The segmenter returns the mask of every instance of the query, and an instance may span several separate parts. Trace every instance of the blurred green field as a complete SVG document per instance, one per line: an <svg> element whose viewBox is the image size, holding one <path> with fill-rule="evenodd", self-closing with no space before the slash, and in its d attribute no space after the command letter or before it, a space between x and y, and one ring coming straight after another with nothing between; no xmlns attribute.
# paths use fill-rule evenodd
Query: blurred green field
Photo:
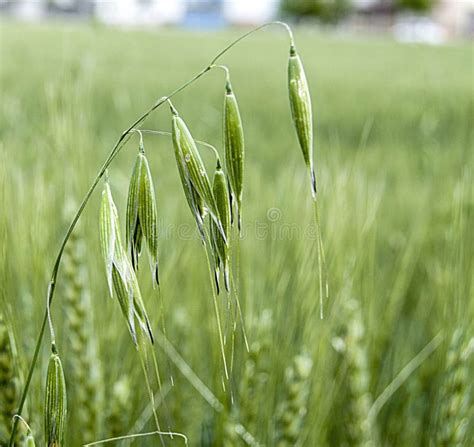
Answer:
<svg viewBox="0 0 474 447"><path fill-rule="evenodd" d="M474 229L473 153L474 119L473 54L470 44L433 47L296 31L296 40L312 90L315 121L315 156L330 290L325 319L320 321L316 250L309 185L290 118L286 86L287 38L281 30L268 30L240 43L220 61L230 68L243 119L247 145L243 211L244 229L239 262L234 264L252 353L247 354L238 329L231 385L234 401L221 389L222 368L205 257L179 182L171 142L167 137L145 137L145 144L155 182L160 220L161 293L152 290L145 260L139 276L155 328L162 328L162 308L168 338L199 377L224 404L224 411L216 414L166 354L157 347L165 400L158 410L164 427L187 434L191 445L246 445L234 432L242 425L261 445L342 446L473 445L472 401L474 368L472 357L474 305L473 275ZM47 282L74 203L78 204L119 134L148 107L205 67L214 55L241 32L195 33L173 30L154 32L106 29L96 26L30 26L1 22L0 27L0 184L0 278L1 308L15 335L23 377L31 358L44 309ZM61 270L53 312L69 393L68 446L112 436L112 420L123 434L153 429L151 417L142 416L148 401L137 357L116 302L109 300L99 248L97 191L81 219L71 251L79 262ZM85 385L72 380L78 347L71 340L70 310L63 302L76 268L88 292L92 306L85 311L87 343L97 351L92 365L97 401L90 402L97 414L93 439L85 438L79 394ZM173 100L195 137L222 148L223 73L215 70ZM124 224L126 193L138 143L134 136L109 171L115 200ZM46 335L40 365L35 374L27 405L27 419L33 427L38 445L42 445L42 403L49 339ZM441 341L427 359L401 382L374 417L367 411L402 369L432 340ZM147 121L146 128L170 131L170 112L163 106ZM144 438L132 445L159 445L159 441ZM289 373L295 360L301 374L299 380ZM461 348L451 342L456 328L461 336ZM222 296L222 316L227 325L226 298ZM182 441L163 439L166 445L182 445ZM204 153L211 169L213 159Z"/></svg>

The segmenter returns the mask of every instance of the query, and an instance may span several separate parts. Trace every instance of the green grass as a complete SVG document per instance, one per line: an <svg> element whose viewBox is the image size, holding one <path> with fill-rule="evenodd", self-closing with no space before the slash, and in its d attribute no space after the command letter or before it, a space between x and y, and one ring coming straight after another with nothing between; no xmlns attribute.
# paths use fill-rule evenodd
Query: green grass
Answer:
<svg viewBox="0 0 474 447"><path fill-rule="evenodd" d="M403 384L382 408L374 424L381 446L435 445L441 423L437 418L439 391L445 378L446 355L454 328L466 326L466 340L473 336L474 294L472 277L474 244L473 142L474 102L472 48L468 44L436 47L402 45L383 40L337 38L319 34L295 33L312 92L315 121L315 159L320 191L323 232L329 270L330 296L324 321L319 320L316 245L311 226L313 217L308 180L290 118L286 82L287 41L284 33L273 30L256 35L232 50L221 60L231 68L233 86L240 105L247 143L243 217L246 235L241 244L239 271L241 297L251 343L259 343L262 332L256 323L264 309L272 309L272 323L267 336L262 371L252 399L238 399L250 360L239 337L233 376L235 399L245 426L251 426L254 438L270 446L279 430L275 415L287 393L282 389L286 369L303 350L313 359L308 410L299 439L302 445L343 445L350 440L344 410L348 405L347 382L352 379L334 346L335 337L344 339L350 316L344 303L357 299L365 332L362 338L369 378L368 389L374 401L407 363L441 332L443 343ZM71 196L80 201L118 135L148 107L196 73L239 32L195 34L169 30L157 32L122 31L90 26L30 26L0 23L0 179L2 195L0 217L0 289L2 304L13 326L24 374L31 358L44 307L47 283L59 245L68 223L66 218ZM204 383L224 402L228 399L221 386L222 367L205 259L179 181L170 140L165 137L146 137L145 143L155 184L162 235L160 241L160 294L152 290L145 261L139 276L153 325L161 327L160 298L164 305L167 336ZM87 247L86 258L95 332L91 334L98 346L106 417L114 382L129 375L132 386L123 432L128 433L148 402L137 357L117 304L107 297L106 282L98 247L98 192L80 221L79 231ZM187 434L192 445L223 445L227 413L218 417L157 347L165 388L172 373L175 383L159 410L164 426ZM196 138L208 141L221 149L223 73L212 71L173 101ZM115 199L124 225L126 194L138 143L133 138L109 171ZM48 353L47 340L28 400L28 416L39 444L42 434L42 401ZM58 332L58 346L65 363L71 351L66 334L61 272L52 315ZM152 116L145 127L170 131L171 115L165 106ZM69 445L74 446L81 428L76 425L74 401L69 400ZM278 220L271 222L267 214L270 208L279 208ZM260 408L254 421L244 420L254 406ZM134 445L157 445L156 441L140 441ZM105 424L97 437L110 434ZM466 436L474 436L471 423ZM78 387L66 378L68 388Z"/></svg>

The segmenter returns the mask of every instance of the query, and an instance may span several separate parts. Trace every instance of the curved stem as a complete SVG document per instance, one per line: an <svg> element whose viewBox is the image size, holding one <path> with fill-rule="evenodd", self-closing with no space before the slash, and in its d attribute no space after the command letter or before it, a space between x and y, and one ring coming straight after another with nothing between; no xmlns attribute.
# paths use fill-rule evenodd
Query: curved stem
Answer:
<svg viewBox="0 0 474 447"><path fill-rule="evenodd" d="M229 82L230 82L230 71L228 67L224 65L220 65L219 64L215 65L211 65L211 69L216 68L222 69L225 72L226 76L226 81Z"/></svg>
<svg viewBox="0 0 474 447"><path fill-rule="evenodd" d="M205 147L212 150L213 151L216 158L216 160L220 160L220 156L215 146L214 146L209 143L199 140L194 139L195 143L196 143ZM147 134L151 134L171 137L173 133L166 131L153 130L145 129L141 129L141 132Z"/></svg>
<svg viewBox="0 0 474 447"><path fill-rule="evenodd" d="M13 417L13 420L18 419L24 424L27 429L28 433L31 434L33 433L30 426L29 425L23 417L17 414L16 413Z"/></svg>
<svg viewBox="0 0 474 447"><path fill-rule="evenodd" d="M53 349L54 352L55 350L55 343L56 345L55 338L55 333L52 321L50 304L50 300L49 298L50 294L49 290L48 290L46 302L46 306L47 316L50 334L51 342ZM51 284L48 286L51 287Z"/></svg>
<svg viewBox="0 0 474 447"><path fill-rule="evenodd" d="M294 46L294 38L290 27L286 23L278 21L272 21L274 22L269 22L262 25L249 31L238 38L229 44L214 57L209 65L211 66L214 65L217 60L224 54L238 43L246 38L251 35L261 30L262 29L272 25L278 25L284 27L288 34L290 39L290 44Z"/></svg>
<svg viewBox="0 0 474 447"><path fill-rule="evenodd" d="M21 398L19 407L16 414L20 417L23 410L35 367L37 362L41 346L48 317L49 309L53 300L57 277L63 253L66 245L92 194L108 167L119 153L131 136L130 131L142 125L149 115L163 104L186 88L207 73L220 57L242 40L256 32L270 25L279 25L284 27L288 32L290 39L290 43L293 43L293 36L291 30L288 25L282 22L269 22L250 31L241 36L232 42L216 54L209 64L183 84L166 96L162 97L138 118L120 135L85 195L64 236L54 263L47 293L47 308L45 312L39 334L36 343L35 349ZM14 421L8 445L8 447L12 447L16 430L20 418L16 418Z"/></svg>
<svg viewBox="0 0 474 447"><path fill-rule="evenodd" d="M131 133L135 132L139 134L139 149L140 153L144 154L145 153L144 146L143 135L141 130L139 129L133 129L132 128Z"/></svg>
<svg viewBox="0 0 474 447"><path fill-rule="evenodd" d="M86 444L82 447L90 447L107 443L115 442L123 440L129 440L139 438L147 437L155 435L159 435L160 437L164 435L169 436L173 439L173 436L179 437L184 440L186 447L188 444L188 439L184 434L176 432L171 432L153 431L153 432L133 434L131 435L127 435L111 438L106 439Z"/></svg>
<svg viewBox="0 0 474 447"><path fill-rule="evenodd" d="M367 419L374 421L381 409L391 397L403 384L418 367L437 349L443 340L443 333L441 330L418 354L407 363L392 381L387 386L384 390L373 403L368 413Z"/></svg>

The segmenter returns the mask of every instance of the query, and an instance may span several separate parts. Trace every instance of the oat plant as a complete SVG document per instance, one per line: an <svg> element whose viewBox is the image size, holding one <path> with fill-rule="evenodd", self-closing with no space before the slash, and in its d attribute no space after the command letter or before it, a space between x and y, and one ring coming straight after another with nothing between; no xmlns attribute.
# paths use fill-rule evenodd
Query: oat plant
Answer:
<svg viewBox="0 0 474 447"><path fill-rule="evenodd" d="M155 287L159 285L158 268L158 216L161 211L156 202L154 184L141 130L145 121L156 110L166 103L170 106L171 136L177 168L187 202L200 234L206 257L224 374L222 383L225 389L230 377L221 315L223 303L218 298L221 281L229 296L234 296L243 323L238 297L238 285L233 287L232 272L232 243L231 228L235 223L240 233L242 225L245 150L244 129L236 96L231 82L229 68L216 64L226 52L244 39L270 25L282 26L289 36L288 84L291 115L309 175L316 219L320 290L320 309L323 316L323 288L327 289L326 265L320 227L313 154L312 110L309 89L301 60L297 52L293 35L289 26L281 22L271 22L247 32L222 49L204 68L172 92L158 100L123 132L114 145L84 197L69 226L59 248L47 289L45 314L17 412L21 417L42 344L45 328L49 328L52 350L46 383L45 406L45 432L47 444L58 447L64 444L67 403L66 386L69 380L64 375L51 312L61 263L66 246L70 241L77 223L97 186L103 179L103 189L100 209L99 230L106 283L110 297L117 303L138 355L153 413L156 430L148 433L129 434L87 444L89 445L150 436L176 436L187 441L181 434L162 432L154 400L154 387L162 387L154 346L154 326L141 290L137 275L140 255L146 248L151 269L151 281ZM170 100L216 67L226 72L223 114L223 148L225 163L221 162L218 150L204 141L204 145L213 149L216 158L215 173L208 172L197 143L185 121L186 113L179 113ZM109 177L114 174L109 167L133 135L139 136L137 157L130 181L125 220L125 239L123 239L120 214L115 204ZM301 406L305 406L307 380L311 365L306 357L297 357L287 378L289 382L301 383ZM18 417L14 422L8 446L13 445L18 424ZM300 410L288 407L282 413L282 422L288 412L304 416Z"/></svg>

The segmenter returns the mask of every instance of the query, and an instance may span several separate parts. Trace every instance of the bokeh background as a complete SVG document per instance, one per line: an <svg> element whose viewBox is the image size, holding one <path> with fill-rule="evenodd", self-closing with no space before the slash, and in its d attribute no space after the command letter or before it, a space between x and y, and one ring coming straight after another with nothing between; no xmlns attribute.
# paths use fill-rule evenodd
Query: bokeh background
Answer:
<svg viewBox="0 0 474 447"><path fill-rule="evenodd" d="M222 391L222 367L205 257L182 191L169 137L144 136L156 190L160 225L161 291L152 290L145 260L138 277L157 334L167 331L155 348L164 385L156 397L163 428L186 433L192 446L252 445L283 446L467 446L473 443L472 405L474 292L473 288L474 210L473 165L474 80L472 35L473 1L416 0L382 1L184 1L132 0L114 1L0 1L0 300L0 356L0 445L4 445L41 323L48 280L59 245L74 211L116 139L148 107L202 70L217 52L252 26L280 18L292 26L313 97L316 166L330 290L323 321L319 317L318 269L312 204L304 163L291 122L287 90L288 37L280 27L270 27L241 42L220 60L231 70L232 83L240 105L246 140L243 237L233 265L250 346L247 354L239 324L236 331L231 383ZM116 302L109 299L99 250L98 217L101 183L76 228L61 269L53 313L69 394L68 446L76 446L108 437L153 430L150 407L136 353ZM223 73L215 69L176 97L174 103L196 138L214 144L222 154ZM47 335L24 412L39 446L43 444L43 392L49 348ZM108 172L123 224L128 184L139 142L133 136ZM170 131L168 107L161 107L148 119L145 128ZM233 315L227 311L227 297L221 294L222 318L230 341ZM211 407L196 377L221 401L221 410ZM161 445L155 438L141 438L132 445ZM210 172L214 166L210 153L202 152ZM165 445L182 445L182 441L163 438ZM181 360L195 373L180 370Z"/></svg>

